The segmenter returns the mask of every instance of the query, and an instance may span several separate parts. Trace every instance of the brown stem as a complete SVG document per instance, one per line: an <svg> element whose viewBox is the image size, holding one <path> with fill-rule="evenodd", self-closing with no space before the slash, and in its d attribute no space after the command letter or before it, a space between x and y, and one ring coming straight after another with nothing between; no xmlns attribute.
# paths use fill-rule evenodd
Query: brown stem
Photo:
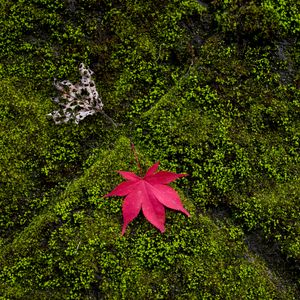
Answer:
<svg viewBox="0 0 300 300"><path fill-rule="evenodd" d="M134 144L133 143L132 141L131 144L131 148L133 152L138 168L141 176L142 176L143 172L140 164L138 158L135 148Z"/></svg>

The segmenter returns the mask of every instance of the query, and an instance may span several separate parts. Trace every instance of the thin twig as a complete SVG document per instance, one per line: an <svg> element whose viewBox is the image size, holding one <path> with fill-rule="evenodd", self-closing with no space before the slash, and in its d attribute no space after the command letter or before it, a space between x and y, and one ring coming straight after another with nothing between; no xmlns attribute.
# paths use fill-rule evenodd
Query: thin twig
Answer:
<svg viewBox="0 0 300 300"><path fill-rule="evenodd" d="M114 120L110 117L109 117L103 110L99 112L104 115L114 126L115 127L117 128L118 126L118 124L114 122Z"/></svg>

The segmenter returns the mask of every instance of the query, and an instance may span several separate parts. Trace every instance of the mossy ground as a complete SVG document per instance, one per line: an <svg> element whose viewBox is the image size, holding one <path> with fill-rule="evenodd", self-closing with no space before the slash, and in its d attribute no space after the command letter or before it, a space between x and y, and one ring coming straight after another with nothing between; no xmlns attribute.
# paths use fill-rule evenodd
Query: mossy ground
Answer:
<svg viewBox="0 0 300 300"><path fill-rule="evenodd" d="M192 0L160 1L76 1L18 0L0 2L0 281L0 299L295 299L299 299L300 219L300 148L299 5L290 0L238 1L196 1ZM184 205L191 214L190 218L171 210L167 211L166 232L162 235L141 216L130 224L124 237L120 236L122 221L122 198L102 198L122 180L114 170L138 170L130 147L130 142L134 142L144 170L156 160L161 160L161 168L190 174L173 185L180 193ZM53 78L77 80L78 66L83 61L95 72L95 80L103 101L105 112L120 125L116 128L101 114L89 117L78 125L71 123L57 126L46 115L56 108L49 98L55 94L52 84Z"/></svg>

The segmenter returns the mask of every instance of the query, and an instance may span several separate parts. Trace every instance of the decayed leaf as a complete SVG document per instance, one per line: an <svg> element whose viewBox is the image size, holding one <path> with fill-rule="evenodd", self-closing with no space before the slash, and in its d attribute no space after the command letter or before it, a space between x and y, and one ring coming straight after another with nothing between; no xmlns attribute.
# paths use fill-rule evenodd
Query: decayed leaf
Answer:
<svg viewBox="0 0 300 300"><path fill-rule="evenodd" d="M67 123L69 120L74 119L74 122L77 124L82 120L88 116L93 115L100 111L103 112L103 104L101 99L96 89L95 83L92 79L93 71L85 67L82 62L79 67L79 71L82 77L80 81L76 84L72 84L69 80L65 80L58 83L55 78L54 85L61 94L61 96L53 99L54 102L60 105L60 109L48 114L48 116L52 116L55 124Z"/></svg>
<svg viewBox="0 0 300 300"><path fill-rule="evenodd" d="M148 170L143 178L139 177L134 172L120 171L117 172L127 181L121 183L111 192L105 195L105 197L114 196L126 196L122 208L124 221L122 231L122 235L124 234L127 226L132 220L136 218L141 210L148 221L162 232L165 232L165 206L172 209L180 211L189 216L190 216L189 212L184 208L176 191L169 186L166 185L179 178L186 176L188 174L179 174L167 171L162 171L156 172L160 163L158 162L151 166Z"/></svg>

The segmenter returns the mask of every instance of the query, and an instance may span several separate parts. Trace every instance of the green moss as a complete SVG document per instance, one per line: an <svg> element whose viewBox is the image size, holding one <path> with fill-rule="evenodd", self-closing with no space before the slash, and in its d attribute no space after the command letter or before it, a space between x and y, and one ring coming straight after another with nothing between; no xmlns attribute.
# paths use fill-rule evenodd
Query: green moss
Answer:
<svg viewBox="0 0 300 300"><path fill-rule="evenodd" d="M142 115L142 121L137 124L136 137L153 159L159 159L168 167L191 174L190 180L186 181L189 192L200 207L217 204L221 201L233 205L232 209L247 213L251 210L256 224L260 224L274 238L278 239L283 245L290 234L286 232L285 222L291 222L279 203L283 200L277 195L275 204L279 207L275 216L268 208L270 199L261 204L266 216L255 210L251 205L251 195L264 188L268 191L275 189L274 185L285 183L295 187L299 172L299 145L298 141L299 121L299 94L294 85L281 83L280 75L275 71L272 61L265 52L257 64L253 65L253 50L248 52L249 58L240 58L236 49L220 43L217 50L213 49L215 42L201 48L202 53L197 64L189 70L189 74L184 76L150 109ZM288 206L295 215L299 214L298 206L294 203ZM282 217L285 221L274 231L273 222L278 222ZM252 229L252 220L245 219L245 223ZM293 237L295 244L299 237L297 232ZM299 226L297 216L292 226ZM250 205L251 208L245 211L242 205ZM298 259L298 253L293 257Z"/></svg>
<svg viewBox="0 0 300 300"><path fill-rule="evenodd" d="M15 237L13 243L2 248L1 263L3 267L0 277L2 281L1 288L7 298L16 294L20 298L46 299L53 292L54 298L65 297L69 299L86 299L98 296L107 299L149 298L161 299L179 297L217 299L231 298L262 299L288 296L284 292L277 290L266 266L249 253L244 243L242 230L230 223L220 221L216 225L208 215L198 213L190 200L183 199L185 205L193 215L189 218L172 210L167 213L167 231L162 236L141 216L130 225L125 237L120 237L121 223L121 199L102 198L103 194L109 191L121 179L114 174L114 169L129 169L132 161L128 139L122 137L115 146L114 150L104 150L82 176L74 181L38 216L33 219L29 227Z"/></svg>
<svg viewBox="0 0 300 300"><path fill-rule="evenodd" d="M211 1L207 4L195 0L179 1L57 1L33 0L25 4L20 1L1 1L0 8L0 179L0 297L7 299L286 299L299 298L299 189L299 76L298 8L290 1ZM115 170L137 170L135 159L130 149L130 141L134 142L143 170L159 159L161 168L190 174L173 185L178 190L185 207L191 212L191 218L167 209L166 232L162 235L141 215L130 224L124 237L120 236L122 221L122 198L102 198L122 180ZM107 114L120 124L115 129L102 114L87 117L79 126L70 123L58 126L45 116L56 108L50 98L55 92L51 86L52 78L77 80L77 69L80 62L88 64L95 73L95 81ZM274 252L258 250L262 243Z"/></svg>
<svg viewBox="0 0 300 300"><path fill-rule="evenodd" d="M215 16L216 20L223 31L230 34L234 34L235 37L246 38L253 38L257 41L262 38L265 39L280 38L295 35L299 33L299 25L300 21L299 16L299 6L294 1L284 0L268 0L260 1L252 0L245 3L242 1L221 1L217 0L212 2L216 11Z"/></svg>
<svg viewBox="0 0 300 300"><path fill-rule="evenodd" d="M257 229L262 230L267 237L272 237L279 241L284 252L290 257L292 257L298 260L300 256L299 245L299 212L294 208L298 206L299 184L299 179L295 179L294 181L278 184L275 188L274 186L260 190L259 192L255 192L251 197L247 198L247 202L241 199L239 195L235 195L233 199L238 208L236 215L237 218L242 218L247 225L248 229Z"/></svg>
<svg viewBox="0 0 300 300"><path fill-rule="evenodd" d="M49 198L52 193L56 193L54 187L62 186L70 179L81 173L80 168L85 160L90 154L90 150L96 147L98 143L104 144L103 140L106 134L111 135L110 126L100 115L93 119L99 121L87 123L82 127L69 125L60 127L54 125L53 121L46 116L53 108L50 97L45 96L39 92L35 91L32 84L22 84L15 79L1 80L0 121L1 130L0 137L1 167L0 171L1 181L0 200L1 210L0 222L2 234L6 235L7 230L28 224L32 216L48 203ZM104 129L103 124L108 125L108 131Z"/></svg>

